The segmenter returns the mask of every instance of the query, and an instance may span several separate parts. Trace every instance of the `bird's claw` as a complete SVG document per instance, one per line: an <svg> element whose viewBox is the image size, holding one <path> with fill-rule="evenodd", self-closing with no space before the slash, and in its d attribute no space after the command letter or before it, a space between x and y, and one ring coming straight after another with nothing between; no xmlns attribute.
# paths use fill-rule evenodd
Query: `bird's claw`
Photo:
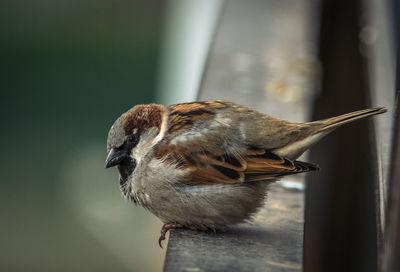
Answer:
<svg viewBox="0 0 400 272"><path fill-rule="evenodd" d="M159 245L162 249L162 241L165 240L166 233L171 229L182 228L183 226L183 225L176 223L166 223L168 224L164 224L161 230L161 234L158 240Z"/></svg>
<svg viewBox="0 0 400 272"><path fill-rule="evenodd" d="M158 241L160 248L162 248L163 250L162 241L165 240L165 237L161 236L160 236L158 240Z"/></svg>

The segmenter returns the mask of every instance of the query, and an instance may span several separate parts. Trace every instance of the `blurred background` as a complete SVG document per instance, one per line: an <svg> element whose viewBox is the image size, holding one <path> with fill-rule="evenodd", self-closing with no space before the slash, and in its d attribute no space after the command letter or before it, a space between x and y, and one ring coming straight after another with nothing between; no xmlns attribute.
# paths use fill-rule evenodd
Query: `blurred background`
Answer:
<svg viewBox="0 0 400 272"><path fill-rule="evenodd" d="M160 271L165 251L158 248L157 241L161 223L152 215L122 199L118 186L118 175L115 169L104 170L105 146L108 129L120 114L136 104L154 102L162 22L165 11L165 1L76 1L6 1L0 1L1 83L0 115L2 122L0 141L1 150L0 193L1 222L0 227L0 271Z"/></svg>

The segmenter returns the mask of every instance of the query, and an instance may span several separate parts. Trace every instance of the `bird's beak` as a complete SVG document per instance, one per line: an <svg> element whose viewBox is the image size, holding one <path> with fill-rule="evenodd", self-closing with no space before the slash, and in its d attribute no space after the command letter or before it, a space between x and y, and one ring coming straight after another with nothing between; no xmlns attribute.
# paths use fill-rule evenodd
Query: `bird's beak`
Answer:
<svg viewBox="0 0 400 272"><path fill-rule="evenodd" d="M105 162L105 168L107 168L112 167L119 164L125 159L128 157L128 153L124 150L117 151L113 147L108 154L108 155Z"/></svg>

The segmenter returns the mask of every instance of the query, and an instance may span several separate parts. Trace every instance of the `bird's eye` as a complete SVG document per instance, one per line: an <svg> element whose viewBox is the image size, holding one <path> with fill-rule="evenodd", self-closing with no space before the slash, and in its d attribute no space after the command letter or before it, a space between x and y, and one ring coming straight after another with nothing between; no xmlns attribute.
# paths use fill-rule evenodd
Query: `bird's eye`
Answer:
<svg viewBox="0 0 400 272"><path fill-rule="evenodd" d="M126 144L127 144L129 148L132 148L137 145L137 144L139 140L139 136L135 133L136 134L132 134L128 136L126 140Z"/></svg>

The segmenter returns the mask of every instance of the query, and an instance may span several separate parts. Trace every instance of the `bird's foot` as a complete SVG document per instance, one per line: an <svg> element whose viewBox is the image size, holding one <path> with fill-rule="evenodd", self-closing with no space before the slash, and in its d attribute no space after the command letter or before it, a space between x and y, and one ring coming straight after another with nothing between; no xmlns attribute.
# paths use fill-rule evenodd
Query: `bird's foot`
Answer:
<svg viewBox="0 0 400 272"><path fill-rule="evenodd" d="M162 241L165 240L165 237L168 231L172 229L182 228L184 226L178 223L167 223L165 224L164 224L161 230L161 234L158 241L159 243L159 245L162 249Z"/></svg>

